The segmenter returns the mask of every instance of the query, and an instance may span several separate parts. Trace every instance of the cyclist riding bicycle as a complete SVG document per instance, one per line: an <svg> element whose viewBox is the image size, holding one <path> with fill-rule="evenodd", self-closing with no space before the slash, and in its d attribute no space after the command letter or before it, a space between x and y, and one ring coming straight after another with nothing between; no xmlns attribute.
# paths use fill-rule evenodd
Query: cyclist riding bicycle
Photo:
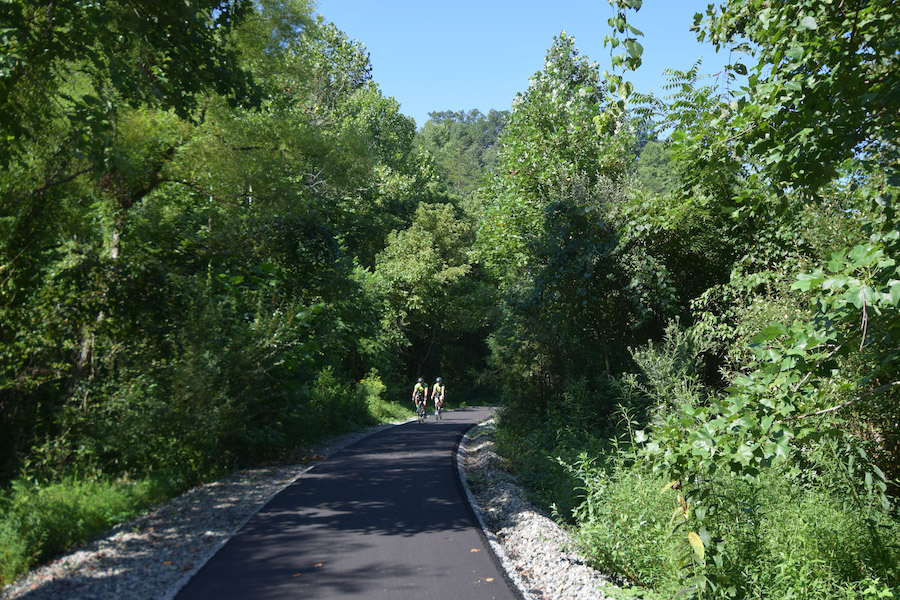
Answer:
<svg viewBox="0 0 900 600"><path fill-rule="evenodd" d="M421 404L424 411L424 409L428 394L428 387L423 378L419 377L417 382L414 387L412 393L412 401L417 407Z"/></svg>
<svg viewBox="0 0 900 600"><path fill-rule="evenodd" d="M445 387L443 383L441 377L437 377L434 385L432 388L431 397L434 404L436 410L442 407L444 401L445 391Z"/></svg>

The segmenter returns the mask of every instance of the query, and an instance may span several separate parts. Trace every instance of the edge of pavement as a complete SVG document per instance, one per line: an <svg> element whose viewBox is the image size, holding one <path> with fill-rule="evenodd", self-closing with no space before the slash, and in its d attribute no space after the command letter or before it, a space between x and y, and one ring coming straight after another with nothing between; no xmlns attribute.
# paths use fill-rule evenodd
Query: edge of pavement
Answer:
<svg viewBox="0 0 900 600"><path fill-rule="evenodd" d="M491 421L495 417L491 416L484 420L474 423L457 437L452 452L455 478L457 486L466 501L467 509L478 527L478 533L490 550L492 559L509 585L522 600L529 600L524 583L515 571L514 564L505 551L494 533L487 528L483 510L478 505L470 489L462 466L458 458L460 446L471 440L470 432L478 426ZM296 475L274 490L257 506L246 514L229 532L202 556L195 560L193 568L187 571L160 596L158 600L173 600L181 590L224 546L239 531L276 496L317 465L319 462L314 462L298 471ZM359 431L339 436L316 447L318 453L323 455L326 459L333 454L384 430L417 420L414 416L406 420L381 424Z"/></svg>
<svg viewBox="0 0 900 600"><path fill-rule="evenodd" d="M322 461L316 461L298 471L296 475L274 490L260 503L252 510L247 513L233 528L206 553L196 560L193 567L187 571L167 589L165 593L159 596L159 600L173 600L181 590L224 546L239 531L280 493L285 489L296 482L300 477L316 467ZM315 446L316 452L324 456L323 460L335 453L381 431L415 420L415 416L405 421L398 421L372 426L362 430L342 435Z"/></svg>
<svg viewBox="0 0 900 600"><path fill-rule="evenodd" d="M455 444L453 452L453 462L455 466L457 483L460 488L464 493L469 512L474 516L478 526L479 534L491 551L492 558L509 584L510 588L514 590L522 600L529 600L533 597L526 592L527 587L516 571L515 564L509 556L495 534L488 527L484 512L477 502L469 486L464 469L459 459L459 452L460 446L465 446L473 440L470 433L476 428L495 419L492 415L491 417L482 421L475 423L461 434Z"/></svg>

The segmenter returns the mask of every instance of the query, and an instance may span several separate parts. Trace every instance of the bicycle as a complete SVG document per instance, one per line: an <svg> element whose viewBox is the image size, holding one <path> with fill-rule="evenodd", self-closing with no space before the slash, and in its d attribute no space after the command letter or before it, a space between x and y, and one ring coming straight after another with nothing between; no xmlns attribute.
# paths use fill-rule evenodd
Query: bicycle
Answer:
<svg viewBox="0 0 900 600"><path fill-rule="evenodd" d="M417 418L419 423L423 423L426 419L425 402L425 397L421 394L417 394L415 398L416 410Z"/></svg>
<svg viewBox="0 0 900 600"><path fill-rule="evenodd" d="M422 402L417 402L416 405L417 418L419 423L424 423L427 417L426 411L425 410L424 401Z"/></svg>
<svg viewBox="0 0 900 600"><path fill-rule="evenodd" d="M442 401L434 403L436 404L436 405L434 413L436 420L441 420L442 418L443 406L443 401Z"/></svg>

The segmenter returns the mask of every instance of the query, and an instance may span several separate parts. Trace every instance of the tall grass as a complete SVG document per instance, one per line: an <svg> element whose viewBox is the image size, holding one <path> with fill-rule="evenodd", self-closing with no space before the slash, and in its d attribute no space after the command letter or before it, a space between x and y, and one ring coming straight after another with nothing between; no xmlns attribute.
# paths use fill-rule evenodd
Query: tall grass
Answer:
<svg viewBox="0 0 900 600"><path fill-rule="evenodd" d="M676 491L662 492L666 483L643 465L614 459L603 464L585 457L573 467L585 496L575 511L574 535L591 563L602 570L623 575L634 584L648 588L663 597L672 597L692 584L694 576L701 572L710 583L705 590L693 590L694 597L751 599L788 598L823 600L864 597L864 593L900 595L900 524L888 514L876 509L863 510L848 504L827 489L809 487L787 473L772 470L753 483L738 478L720 477L715 483L717 500L704 507L695 507L689 518L696 522L698 510L703 510L702 528L711 532L718 558L698 565L684 559L690 551L681 514L673 518L678 506Z"/></svg>
<svg viewBox="0 0 900 600"><path fill-rule="evenodd" d="M134 517L150 505L166 500L184 489L187 483L183 477L168 471L139 481L92 479L81 480L69 478L54 483L42 484L18 479L0 499L0 585L5 585L37 564L48 559L114 525Z"/></svg>

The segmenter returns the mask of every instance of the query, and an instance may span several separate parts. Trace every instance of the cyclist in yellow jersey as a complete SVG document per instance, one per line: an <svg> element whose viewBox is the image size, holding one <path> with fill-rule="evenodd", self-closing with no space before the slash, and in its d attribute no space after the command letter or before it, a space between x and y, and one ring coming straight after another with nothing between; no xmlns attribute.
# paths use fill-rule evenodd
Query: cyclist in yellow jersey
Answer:
<svg viewBox="0 0 900 600"><path fill-rule="evenodd" d="M412 393L412 402L417 405L421 403L424 408L428 395L428 387L423 378L419 377L417 382L414 387Z"/></svg>
<svg viewBox="0 0 900 600"><path fill-rule="evenodd" d="M437 377L434 385L431 392L431 397L436 409L440 406L442 407L444 401L445 391L445 387L443 383L441 377Z"/></svg>

